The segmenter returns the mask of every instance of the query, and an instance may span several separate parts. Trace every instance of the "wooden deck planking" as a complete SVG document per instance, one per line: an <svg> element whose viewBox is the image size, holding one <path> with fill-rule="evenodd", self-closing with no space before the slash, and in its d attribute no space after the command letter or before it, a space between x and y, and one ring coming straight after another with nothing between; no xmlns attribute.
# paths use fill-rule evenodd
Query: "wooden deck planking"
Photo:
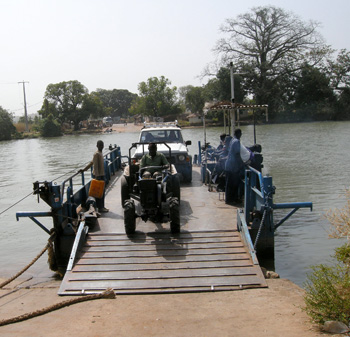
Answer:
<svg viewBox="0 0 350 337"><path fill-rule="evenodd" d="M102 248L93 246L93 234L87 241L81 257L77 262L72 271L67 272L58 294L62 295L100 292L110 287L114 289L116 293L122 293L127 294L136 293L206 291L233 289L240 289L244 287L265 287L266 284L259 267L253 264L242 244L229 239L218 243L212 240L206 243L196 243L196 237L185 248L166 245L160 249L152 240L144 240L137 243L133 242L132 246L135 250L121 249L117 249L118 245L104 246L102 251L91 251L92 248ZM171 240L171 234L166 235L162 233L159 237ZM229 230L226 234L228 238L233 234ZM205 235L205 231L197 240L201 240ZM153 233L148 233L154 238L159 238ZM237 243L241 247L236 247Z"/></svg>
<svg viewBox="0 0 350 337"><path fill-rule="evenodd" d="M224 204L215 193L210 193L200 181L199 171L194 167L193 184L181 186L180 220L181 224L181 234L171 235L169 228L169 223L159 224L137 220L137 233L132 237L127 237L124 232L123 211L120 202L120 182L117 180L106 196L106 205L111 211L103 215L98 224L88 235L85 243L72 270L66 272L59 291L59 295L80 295L84 293L97 293L112 287L116 293L123 294L185 292L224 290L234 290L255 287L268 287L259 266L253 264L250 256L243 244L239 233L236 229L236 208Z"/></svg>

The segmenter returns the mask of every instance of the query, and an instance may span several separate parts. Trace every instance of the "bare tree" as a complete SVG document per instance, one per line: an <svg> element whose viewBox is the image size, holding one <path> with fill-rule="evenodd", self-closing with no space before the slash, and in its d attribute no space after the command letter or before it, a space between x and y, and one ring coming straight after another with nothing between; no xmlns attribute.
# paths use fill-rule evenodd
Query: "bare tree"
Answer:
<svg viewBox="0 0 350 337"><path fill-rule="evenodd" d="M219 29L225 34L225 38L220 39L215 48L220 58L222 64L228 65L232 61L236 68L247 73L247 82L258 104L270 103L275 88L279 80L295 72L301 68L302 64L306 62L311 65L315 65L322 60L324 56L329 50L324 44L321 36L317 31L319 24L313 21L303 22L294 14L273 6L255 7L248 13L240 15L235 19L227 19L224 25Z"/></svg>

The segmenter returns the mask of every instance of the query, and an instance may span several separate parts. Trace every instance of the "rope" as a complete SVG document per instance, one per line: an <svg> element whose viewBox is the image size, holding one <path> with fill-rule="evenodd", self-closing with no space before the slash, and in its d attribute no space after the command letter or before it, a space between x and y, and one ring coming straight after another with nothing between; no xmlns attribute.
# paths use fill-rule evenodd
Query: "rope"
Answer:
<svg viewBox="0 0 350 337"><path fill-rule="evenodd" d="M7 208L0 212L0 216L1 215L6 212L13 207L21 202L25 199L32 195L34 195L32 194L38 190L34 190L36 191L31 192L27 195L23 197L23 198L11 205ZM70 171L63 174L62 175L55 178L51 180L51 182L59 179L71 173L76 172L76 169L74 169Z"/></svg>
<svg viewBox="0 0 350 337"><path fill-rule="evenodd" d="M32 192L30 193L15 203L10 206L4 210L0 212L0 216L1 215L16 205L28 197L34 193Z"/></svg>
<svg viewBox="0 0 350 337"><path fill-rule="evenodd" d="M41 309L28 313L18 316L12 318L6 319L0 321L0 326L2 326L22 321L42 315L62 308L70 305L86 301L105 298L106 299L113 299L116 297L114 291L110 288L105 291L99 294L88 295L84 297L76 298L64 301L45 308Z"/></svg>
<svg viewBox="0 0 350 337"><path fill-rule="evenodd" d="M25 267L15 275L9 279L0 284L0 289L11 282L17 278L21 275L35 263L45 252L48 249L53 246L52 242L54 238L55 234L56 233L52 233L49 239L48 238L48 242L46 245L38 255Z"/></svg>
<svg viewBox="0 0 350 337"><path fill-rule="evenodd" d="M13 207L21 202L25 199L32 195L33 193L37 191L36 189L35 191L31 192L27 195L18 201L11 205L7 208L0 212L0 216L1 215L6 212ZM75 173L76 171L76 169L73 169L51 180L51 182L52 182L61 178L71 173ZM91 161L88 161L83 164L80 164L79 167L83 165L87 165L86 164Z"/></svg>

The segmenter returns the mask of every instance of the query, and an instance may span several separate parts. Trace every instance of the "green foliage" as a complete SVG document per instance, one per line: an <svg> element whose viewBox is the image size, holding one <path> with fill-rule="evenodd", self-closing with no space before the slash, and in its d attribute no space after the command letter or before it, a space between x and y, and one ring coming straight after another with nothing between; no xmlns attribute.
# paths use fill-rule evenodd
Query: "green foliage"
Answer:
<svg viewBox="0 0 350 337"><path fill-rule="evenodd" d="M338 100L337 113L336 115L337 119L344 120L344 119L349 120L350 118L350 87L347 87L343 89L340 95Z"/></svg>
<svg viewBox="0 0 350 337"><path fill-rule="evenodd" d="M94 92L90 94L86 94L84 98L81 111L82 111L81 118L88 116L92 116L90 117L95 118L103 117L109 114L108 108L105 107L102 101L98 95ZM82 120L80 120L76 122L80 122Z"/></svg>
<svg viewBox="0 0 350 337"><path fill-rule="evenodd" d="M16 131L16 129L12 122L12 118L10 114L4 109L0 106L0 141L5 140L10 140L12 136Z"/></svg>
<svg viewBox="0 0 350 337"><path fill-rule="evenodd" d="M48 117L42 120L41 121L40 129L40 133L42 137L55 137L60 136L62 135L61 128L60 124L55 120L54 119L52 115L50 114Z"/></svg>
<svg viewBox="0 0 350 337"><path fill-rule="evenodd" d="M310 317L316 322L323 323L328 320L340 321L348 325L350 320L350 189L346 190L347 203L343 208L327 212L326 216L332 226L332 231L329 237L336 238L346 238L348 242L335 250L335 257L338 262L335 266L324 266L323 264L313 267L313 273L309 274L305 287L306 292L305 301L306 306L305 310Z"/></svg>
<svg viewBox="0 0 350 337"><path fill-rule="evenodd" d="M321 324L329 320L340 321L348 325L350 318L350 275L347 269L344 265L338 265L330 267L321 264L313 267L313 273L309 274L305 287L306 294L304 298L306 306L305 310L310 317L316 322Z"/></svg>
<svg viewBox="0 0 350 337"><path fill-rule="evenodd" d="M202 87L198 87L190 86L192 87L188 87L188 90L185 96L186 108L192 112L197 114L202 115L204 106L205 105L204 90Z"/></svg>
<svg viewBox="0 0 350 337"><path fill-rule="evenodd" d="M229 67L221 67L216 74L214 78L210 79L204 87L203 95L206 101L227 101L231 102L231 78L230 71ZM234 85L235 101L239 103L243 103L245 99L246 93L245 89L243 87L243 77L238 74L234 74ZM236 69L234 69L234 73L236 73Z"/></svg>
<svg viewBox="0 0 350 337"><path fill-rule="evenodd" d="M108 113L105 114L105 116L118 117L128 117L128 111L131 106L132 102L137 98L137 94L132 93L127 90L123 90L113 89L114 90L97 89L97 91L93 93L98 96L102 102L104 107L107 109Z"/></svg>
<svg viewBox="0 0 350 337"><path fill-rule="evenodd" d="M349 88L350 84L350 52L342 48L338 54L336 60L329 59L328 62L330 76L332 84L332 88L338 91L342 92L345 88Z"/></svg>
<svg viewBox="0 0 350 337"><path fill-rule="evenodd" d="M90 97L87 88L79 82L75 80L75 81L62 82L55 84L49 84L46 89L43 106L39 112L44 118L51 114L53 118L61 122L73 122L75 130L78 130L80 121L87 119L92 109L83 109L84 104ZM91 106L92 98L86 105Z"/></svg>
<svg viewBox="0 0 350 337"><path fill-rule="evenodd" d="M244 77L245 87L248 92L252 93L257 104L269 104L269 116L276 112L281 99L276 99L277 94L283 95L286 82L284 80L286 75L291 76L300 69L301 65L308 60L311 65L317 65L329 51L324 45L321 36L317 33L318 24L314 22L304 22L297 16L280 8L272 6L255 7L249 12L240 15L234 19L227 19L221 30L226 36L217 42L216 51L220 54L222 65L228 65L230 61L234 61L234 67L240 72L245 73Z"/></svg>
<svg viewBox="0 0 350 337"><path fill-rule="evenodd" d="M163 76L159 78L155 77L149 78L147 82L141 82L138 87L139 91L139 97L135 99L129 112L134 115L139 114L147 116L161 117L163 116L176 115L181 112L180 106L176 99L177 88L175 87L170 88L171 82Z"/></svg>
<svg viewBox="0 0 350 337"><path fill-rule="evenodd" d="M324 108L328 104L335 102L335 96L330 86L330 80L325 73L321 71L321 70L306 64L302 69L295 90L295 107L298 109L304 109L308 110L311 106L312 111L309 111L309 114L316 113Z"/></svg>
<svg viewBox="0 0 350 337"><path fill-rule="evenodd" d="M349 272L350 272L350 245L348 244L344 244L343 246L339 247L335 250L335 255L336 259L346 265Z"/></svg>

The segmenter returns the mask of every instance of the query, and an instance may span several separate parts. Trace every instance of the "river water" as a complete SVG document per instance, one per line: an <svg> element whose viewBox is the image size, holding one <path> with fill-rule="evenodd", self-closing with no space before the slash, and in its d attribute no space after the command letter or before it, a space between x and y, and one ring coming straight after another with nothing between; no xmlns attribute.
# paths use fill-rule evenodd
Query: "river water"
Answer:
<svg viewBox="0 0 350 337"><path fill-rule="evenodd" d="M275 270L281 277L289 279L302 287L311 265L322 263L331 263L334 248L343 243L339 240L327 238L330 226L324 215L328 209L341 208L346 204L345 191L350 185L350 154L348 150L350 122L316 122L314 123L270 125L256 126L256 142L262 145L264 160L263 174L272 176L276 191L274 203L287 202L309 201L313 203L313 211L306 209L299 210L278 229L275 238ZM31 195L33 181L63 181L62 174L75 171L91 159L98 139L102 139L106 146L110 144L121 146L122 155L127 155L130 143L137 141L137 133L117 133L94 135L67 136L50 139L31 139L0 142L0 271L0 277L9 277L31 261L45 245L47 241L47 234L26 217L16 221L15 215L17 211L47 211L48 207L43 201L37 202L36 196ZM198 154L198 141L204 142L204 136L211 145L217 146L224 128L208 128L204 134L203 128L183 129L183 135L186 140L192 140L192 144L189 148L192 155ZM46 263L46 258L42 258L25 274L45 278L53 276ZM248 146L254 143L254 126L242 126L242 142ZM285 216L290 210L281 210L274 213L275 222ZM49 219L39 218L49 229L52 225Z"/></svg>

